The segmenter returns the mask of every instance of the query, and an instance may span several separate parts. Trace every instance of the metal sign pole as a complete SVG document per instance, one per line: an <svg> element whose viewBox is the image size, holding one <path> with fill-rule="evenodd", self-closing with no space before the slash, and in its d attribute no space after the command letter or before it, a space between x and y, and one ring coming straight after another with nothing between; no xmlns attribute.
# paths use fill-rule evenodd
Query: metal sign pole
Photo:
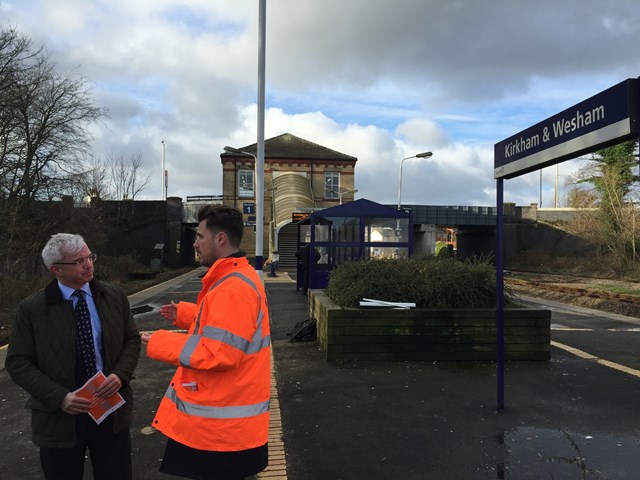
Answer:
<svg viewBox="0 0 640 480"><path fill-rule="evenodd" d="M504 337L504 230L504 213L503 190L503 179L498 179L496 187L497 196L496 241L496 337L497 359L497 411L504 411L504 376L505 372L504 363L505 358Z"/></svg>
<svg viewBox="0 0 640 480"><path fill-rule="evenodd" d="M259 44L258 73L258 107L257 130L257 156L255 168L256 176L256 214L255 269L262 280L263 268L264 218L264 145L265 141L264 137L265 109L265 77L266 23L266 0L259 0Z"/></svg>

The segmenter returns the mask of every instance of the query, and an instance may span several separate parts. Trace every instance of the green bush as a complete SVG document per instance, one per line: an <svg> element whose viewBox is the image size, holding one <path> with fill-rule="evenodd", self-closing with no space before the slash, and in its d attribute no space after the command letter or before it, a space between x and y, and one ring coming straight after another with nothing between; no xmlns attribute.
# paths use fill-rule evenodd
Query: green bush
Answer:
<svg viewBox="0 0 640 480"><path fill-rule="evenodd" d="M374 260L351 262L340 265L330 273L327 294L332 301L342 307L358 307L361 300L365 298L396 302L414 302L418 308L480 308L495 307L496 295L495 267L487 260L465 262L445 257L422 256L405 259Z"/></svg>
<svg viewBox="0 0 640 480"><path fill-rule="evenodd" d="M453 257L454 255L453 246L445 241L437 241L436 246L435 253L436 257Z"/></svg>

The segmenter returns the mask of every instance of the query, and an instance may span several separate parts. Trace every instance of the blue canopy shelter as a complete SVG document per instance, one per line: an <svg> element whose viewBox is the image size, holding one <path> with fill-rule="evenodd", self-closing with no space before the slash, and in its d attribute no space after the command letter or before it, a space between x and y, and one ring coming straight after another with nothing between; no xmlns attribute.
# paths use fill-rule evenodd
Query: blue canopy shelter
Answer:
<svg viewBox="0 0 640 480"><path fill-rule="evenodd" d="M413 217L410 212L399 210L365 199L360 199L348 203L314 212L307 218L299 222L297 235L298 249L297 288L323 289L327 287L329 274L334 267L347 261L390 258L408 258L413 252Z"/></svg>

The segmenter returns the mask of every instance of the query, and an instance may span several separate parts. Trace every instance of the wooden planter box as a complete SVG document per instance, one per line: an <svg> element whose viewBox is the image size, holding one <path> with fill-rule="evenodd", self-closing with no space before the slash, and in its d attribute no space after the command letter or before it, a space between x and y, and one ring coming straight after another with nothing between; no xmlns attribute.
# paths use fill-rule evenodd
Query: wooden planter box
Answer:
<svg viewBox="0 0 640 480"><path fill-rule="evenodd" d="M323 290L309 290L309 312L317 321L317 340L327 361L360 359L365 360L418 361L496 361L496 309L413 309L407 310L342 308L333 304ZM549 310L525 308L505 308L504 318L505 360L550 360L550 320L551 314Z"/></svg>

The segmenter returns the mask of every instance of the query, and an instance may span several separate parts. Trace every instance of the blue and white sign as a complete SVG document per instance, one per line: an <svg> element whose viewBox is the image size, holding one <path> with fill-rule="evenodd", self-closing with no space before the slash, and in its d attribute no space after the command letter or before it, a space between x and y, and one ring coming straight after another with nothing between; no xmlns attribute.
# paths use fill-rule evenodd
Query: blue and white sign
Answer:
<svg viewBox="0 0 640 480"><path fill-rule="evenodd" d="M494 179L510 178L552 165L640 135L640 79L628 79L568 109L494 145Z"/></svg>
<svg viewBox="0 0 640 480"><path fill-rule="evenodd" d="M255 203L253 202L244 202L243 205L243 214L248 215L255 214Z"/></svg>

